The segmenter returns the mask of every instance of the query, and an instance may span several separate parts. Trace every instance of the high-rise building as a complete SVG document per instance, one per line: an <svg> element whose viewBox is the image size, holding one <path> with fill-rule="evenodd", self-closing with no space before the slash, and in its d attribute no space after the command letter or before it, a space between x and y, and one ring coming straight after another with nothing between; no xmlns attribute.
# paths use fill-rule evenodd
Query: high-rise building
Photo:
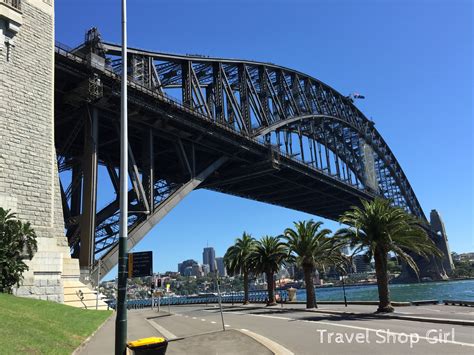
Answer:
<svg viewBox="0 0 474 355"><path fill-rule="evenodd" d="M190 259L183 261L184 262L178 264L178 273L179 271L181 275L185 276L189 276L190 275L185 275L185 270L187 267L191 267L191 270L193 265L198 264L197 261L196 261L192 259Z"/></svg>
<svg viewBox="0 0 474 355"><path fill-rule="evenodd" d="M359 273L368 272L372 270L370 262L365 255L356 255L354 256L353 257L353 262L355 266L356 272Z"/></svg>
<svg viewBox="0 0 474 355"><path fill-rule="evenodd" d="M209 269L209 265L207 264L203 264L202 266L202 270L205 277L209 272L210 271Z"/></svg>
<svg viewBox="0 0 474 355"><path fill-rule="evenodd" d="M224 261L223 257L218 257L214 260L216 260L217 269L220 276L227 276L226 267L225 269Z"/></svg>
<svg viewBox="0 0 474 355"><path fill-rule="evenodd" d="M201 266L198 264L193 264L192 267L192 275L197 277L201 277L203 276L203 272Z"/></svg>
<svg viewBox="0 0 474 355"><path fill-rule="evenodd" d="M215 251L213 247L207 247L203 249L203 264L208 264L210 272L215 272L216 270L216 264L215 255Z"/></svg>

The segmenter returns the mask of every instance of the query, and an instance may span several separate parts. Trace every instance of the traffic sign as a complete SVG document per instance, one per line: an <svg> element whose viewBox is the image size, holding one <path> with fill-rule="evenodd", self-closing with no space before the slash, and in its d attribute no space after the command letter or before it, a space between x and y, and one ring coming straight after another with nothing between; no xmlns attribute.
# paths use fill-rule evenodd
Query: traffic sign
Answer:
<svg viewBox="0 0 474 355"><path fill-rule="evenodd" d="M152 251L145 251L147 252L128 253L128 278L138 277L151 276L153 272L153 262Z"/></svg>

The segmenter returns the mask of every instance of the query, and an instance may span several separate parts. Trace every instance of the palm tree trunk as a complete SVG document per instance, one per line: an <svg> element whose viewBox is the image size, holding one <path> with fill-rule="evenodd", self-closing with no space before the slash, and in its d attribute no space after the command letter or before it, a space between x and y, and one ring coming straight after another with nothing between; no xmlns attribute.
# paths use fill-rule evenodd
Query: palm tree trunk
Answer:
<svg viewBox="0 0 474 355"><path fill-rule="evenodd" d="M304 275L306 287L306 308L317 308L315 292L312 274L313 274L313 267L311 266L303 266Z"/></svg>
<svg viewBox="0 0 474 355"><path fill-rule="evenodd" d="M377 312L383 313L387 313L395 311L390 302L390 296L388 284L387 263L387 252L381 248L377 247L374 254L375 264L375 268L377 279L378 290L379 296L379 306Z"/></svg>
<svg viewBox="0 0 474 355"><path fill-rule="evenodd" d="M246 271L245 270L243 274L244 278L244 282L243 280L244 286L244 301L243 303L244 305L249 303L249 295L248 282L249 284L248 276L248 272Z"/></svg>
<svg viewBox="0 0 474 355"><path fill-rule="evenodd" d="M275 297L275 293L274 291L275 287L274 280L274 273L272 272L267 272L266 275L267 281L268 301L267 305L269 306L272 305L276 305Z"/></svg>

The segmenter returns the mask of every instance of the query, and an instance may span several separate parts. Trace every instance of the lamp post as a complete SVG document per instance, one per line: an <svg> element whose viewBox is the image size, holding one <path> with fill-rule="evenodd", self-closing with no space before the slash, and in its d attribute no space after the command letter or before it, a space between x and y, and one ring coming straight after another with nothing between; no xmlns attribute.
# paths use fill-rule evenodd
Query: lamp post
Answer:
<svg viewBox="0 0 474 355"><path fill-rule="evenodd" d="M341 282L342 280L342 285L343 289L344 299L345 307L347 307L347 300L346 296L345 287L344 278L348 276L341 275L340 278Z"/></svg>
<svg viewBox="0 0 474 355"><path fill-rule="evenodd" d="M126 350L127 328L127 311L126 306L127 276L127 264L128 260L127 247L128 225L128 127L127 104L127 42L126 19L126 0L122 0L122 71L121 94L121 127L120 138L121 142L120 149L120 218L119 241L118 274L118 289L117 310L115 336L115 355L124 355Z"/></svg>

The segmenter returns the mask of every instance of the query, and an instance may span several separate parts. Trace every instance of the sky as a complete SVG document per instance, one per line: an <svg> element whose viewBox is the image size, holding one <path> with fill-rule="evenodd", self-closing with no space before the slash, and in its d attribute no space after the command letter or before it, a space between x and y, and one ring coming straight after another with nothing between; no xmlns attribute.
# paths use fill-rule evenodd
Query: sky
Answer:
<svg viewBox="0 0 474 355"><path fill-rule="evenodd" d="M344 94L359 92L367 98L355 103L367 117L372 119L404 170L427 216L432 209L438 209L445 223L451 250L457 252L474 251L473 204L473 7L471 0L431 0L285 1L195 1L128 0L128 40L131 47L182 54L195 53L211 56L250 59L274 63L301 71L319 79ZM258 238L264 235L278 235L295 221L308 219L323 220L317 216L213 192L199 190L193 192L168 214L133 251L153 250L155 271L177 270L177 263L192 257L202 264L202 249L208 245L216 248L216 256L223 256L227 248L245 231ZM121 43L121 0L56 0L56 40L70 46L80 45L88 28L96 26L106 41ZM325 221L324 226L336 231L340 226L337 222ZM113 198L100 196L102 201Z"/></svg>

